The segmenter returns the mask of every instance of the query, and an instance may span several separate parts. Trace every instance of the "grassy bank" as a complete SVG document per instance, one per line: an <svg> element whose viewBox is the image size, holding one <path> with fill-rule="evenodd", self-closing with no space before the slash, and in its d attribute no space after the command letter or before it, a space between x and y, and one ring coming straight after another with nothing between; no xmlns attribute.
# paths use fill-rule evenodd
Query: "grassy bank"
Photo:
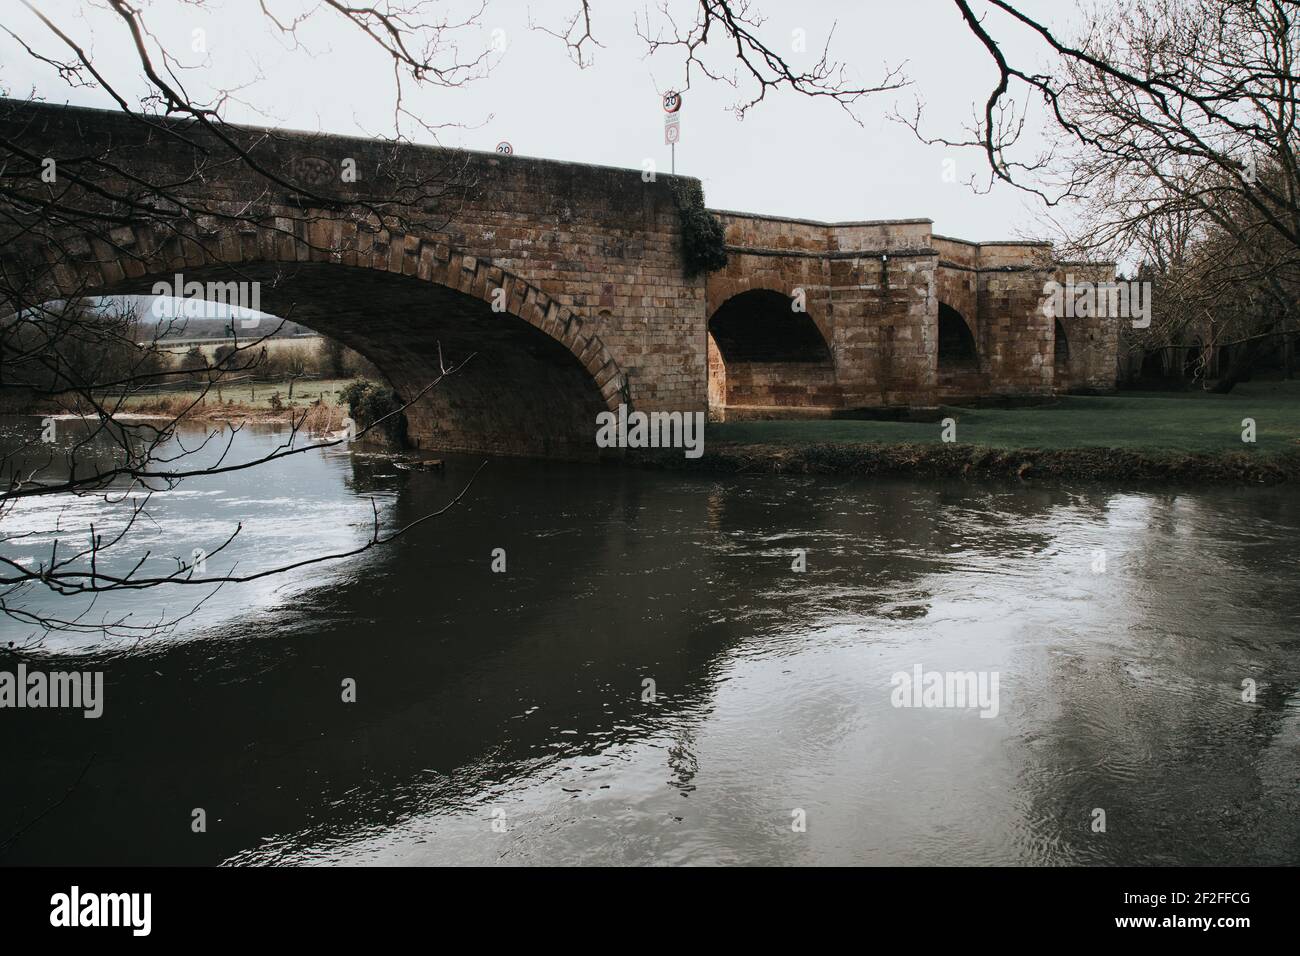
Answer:
<svg viewBox="0 0 1300 956"><path fill-rule="evenodd" d="M661 454L649 459L653 465L724 471L759 471L869 475L886 474L936 477L1277 482L1300 479L1300 382L1265 382L1242 385L1226 396L1197 393L1124 393L1113 396L1067 396L1044 406L1002 409L944 408L942 415L956 420L956 443L941 442L941 423L837 420L718 423L707 428L704 457L696 461ZM1242 419L1255 419L1256 443L1242 442Z"/></svg>
<svg viewBox="0 0 1300 956"><path fill-rule="evenodd" d="M195 420L212 420L287 421L289 411L301 412L318 404L331 408L339 406L339 393L352 379L294 380L290 399L290 381L245 382L208 388L205 394L199 386L189 389L175 389L149 394L134 394L122 402L122 412L134 414L178 414L189 407L185 418Z"/></svg>
<svg viewBox="0 0 1300 956"><path fill-rule="evenodd" d="M355 379L300 379L294 381L290 399L290 381L240 382L204 389L198 386L134 393L121 400L111 394L99 398L106 408L114 408L119 417L172 418L182 415L184 421L198 424L229 423L287 423L300 420L307 430L331 430L339 428L349 410L339 401L342 390ZM7 414L48 415L76 414L72 409L54 401L29 399L12 403L1 411Z"/></svg>

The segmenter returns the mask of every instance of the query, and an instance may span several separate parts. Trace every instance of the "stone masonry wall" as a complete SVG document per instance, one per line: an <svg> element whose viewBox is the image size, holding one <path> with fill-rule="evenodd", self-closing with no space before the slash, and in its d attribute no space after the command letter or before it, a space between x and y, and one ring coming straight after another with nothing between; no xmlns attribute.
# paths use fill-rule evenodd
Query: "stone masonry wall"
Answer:
<svg viewBox="0 0 1300 956"><path fill-rule="evenodd" d="M1118 369L1119 330L1131 318L1114 316L1058 316L1058 320L1065 331L1070 350L1063 380L1056 384L1060 391L1113 391L1117 385ZM1077 282L1109 283L1115 280L1114 264L1058 262L1051 278L1063 285L1071 278Z"/></svg>
<svg viewBox="0 0 1300 956"><path fill-rule="evenodd" d="M336 336L376 361L403 396L418 394L437 373L439 350L452 362L473 354L473 361L409 410L414 439L425 446L578 457L593 453L595 412L627 402L639 410L701 411L720 402L832 411L872 406L931 405L960 393L1042 395L1055 390L1055 322L1042 308L1044 282L1061 271L1044 243L969 243L933 235L930 219L829 223L721 211L730 264L707 277L684 277L678 212L668 176L646 183L642 172L280 130L226 128L276 180L250 184L219 141L185 126L208 150L202 157L170 140L165 122L147 126L115 112L0 101L0 128L34 155L54 157L65 174L79 171L79 157L100 154L149 180L170 180L205 212L171 231L128 223L91 242L72 237L64 259L45 242L7 245L5 274L34 276L33 296L146 292L159 277L255 278L267 287L262 307ZM830 359L820 363L757 360L729 368L710 346L709 322L725 302L756 288L802 299ZM1113 388L1118 334L1114 321L1063 319L1071 349L1062 387ZM939 303L959 311L975 339L978 362L958 373L937 367ZM347 160L355 165L355 183L339 175Z"/></svg>
<svg viewBox="0 0 1300 956"><path fill-rule="evenodd" d="M9 265L24 259L23 270L52 266L41 280L45 296L140 292L177 271L236 269L246 276L256 263L316 263L409 276L469 295L480 304L475 310L380 283L367 304L349 300L347 316L337 317L331 303L343 283L319 278L296 280L295 319L319 326L395 370L409 389L435 375L431 335L472 343L475 321L514 322L521 337L529 324L563 347L609 408L626 399L641 410L703 411L706 406L706 358L703 321L704 279L685 277L680 250L679 219L668 176L646 183L636 171L302 133L231 128L258 163L288 184L250 186L246 176L221 176L222 144L190 129L190 133L209 145L216 172L194 178L195 157L160 131L114 112L5 102L0 118L3 129L35 154L53 157L70 174L77 168L76 157L99 152L146 178L181 183L177 191L212 212L189 237L146 234L144 227L123 227L111 242L86 244L72 263L54 263L47 248L11 248ZM476 371L438 388L456 401L430 396L408 416L428 440L435 436L428 422L442 420L438 441L450 447L482 447L479 431L489 420L496 450L536 453L511 425L508 410L573 375L554 372L555 353L526 348L494 371L478 356ZM387 207L409 224L400 234L381 227L370 205L400 199ZM510 308L504 317L489 308L494 288L506 288ZM256 201L257 225L222 219ZM345 160L355 162L356 182L346 182L339 173ZM452 419L456 404L469 415L460 429ZM595 419L585 431L594 446ZM437 184L422 191L406 183Z"/></svg>
<svg viewBox="0 0 1300 956"><path fill-rule="evenodd" d="M970 398L985 395L1044 395L1054 391L1054 326L1042 313L1043 286L1053 273L1050 245L1042 243L972 243L933 235L929 219L831 224L720 212L732 260L726 269L709 278L706 309L710 318L733 296L752 288L770 288L791 296L799 287L805 290L809 314L822 332L833 357L837 403L829 381L803 387L808 404L848 408L903 404L924 405L950 398ZM941 301L961 314L976 344L977 362L968 368L938 368L938 314ZM1087 358L1090 380L1104 377L1105 355Z"/></svg>

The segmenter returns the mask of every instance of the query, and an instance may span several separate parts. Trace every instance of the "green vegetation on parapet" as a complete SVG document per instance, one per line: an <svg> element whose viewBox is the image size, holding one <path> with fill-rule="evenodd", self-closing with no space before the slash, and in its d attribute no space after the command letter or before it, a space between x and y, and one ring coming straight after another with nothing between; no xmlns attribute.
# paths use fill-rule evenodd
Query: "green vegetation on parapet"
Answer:
<svg viewBox="0 0 1300 956"><path fill-rule="evenodd" d="M703 466L729 471L758 470L861 474L902 473L937 476L1059 477L1076 479L1171 478L1214 480L1274 481L1300 478L1300 382L1260 382L1240 386L1227 396L1198 393L1129 393L1107 396L1064 396L1044 405L1016 408L943 408L938 415L956 420L956 442L942 443L940 422L853 420L754 421L711 424L707 430ZM1244 418L1254 419L1255 443L1242 442Z"/></svg>

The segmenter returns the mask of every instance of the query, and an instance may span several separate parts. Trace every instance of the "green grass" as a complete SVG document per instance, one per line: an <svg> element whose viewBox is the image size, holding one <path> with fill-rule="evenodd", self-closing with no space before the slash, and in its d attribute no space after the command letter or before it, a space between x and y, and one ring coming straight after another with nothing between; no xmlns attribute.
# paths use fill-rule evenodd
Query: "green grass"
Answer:
<svg viewBox="0 0 1300 956"><path fill-rule="evenodd" d="M222 401L232 400L240 406L257 409L270 409L270 397L278 391L283 407L306 407L322 396L326 404L337 405L339 391L356 379L299 379L293 383L293 401L288 400L289 381L223 383L219 389L215 386L208 389L206 395L207 402L216 402L219 393ZM133 395L125 400L124 407L128 410L142 406L151 406L161 399L192 401L198 398L201 390L198 386L191 388L163 390L146 394Z"/></svg>
<svg viewBox="0 0 1300 956"><path fill-rule="evenodd" d="M957 420L957 443L1020 449L1120 448L1138 451L1192 453L1260 450L1272 452L1300 449L1300 381L1240 384L1231 394L1126 392L1113 396L1066 396L1046 406L1012 409L945 408L942 413ZM719 444L761 444L794 445L828 442L884 443L888 444L940 442L941 423L831 420L720 422L708 426L707 441ZM1241 441L1243 418L1255 419L1257 442L1253 447Z"/></svg>

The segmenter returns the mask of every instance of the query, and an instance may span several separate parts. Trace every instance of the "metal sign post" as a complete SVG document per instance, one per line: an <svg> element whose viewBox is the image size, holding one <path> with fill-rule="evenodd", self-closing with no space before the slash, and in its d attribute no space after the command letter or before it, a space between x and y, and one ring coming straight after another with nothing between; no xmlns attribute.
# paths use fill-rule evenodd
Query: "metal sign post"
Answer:
<svg viewBox="0 0 1300 956"><path fill-rule="evenodd" d="M674 91L668 91L663 96L662 104L664 111L664 127L665 143L671 146L671 172L675 175L675 147L680 137L680 112L682 101L682 95Z"/></svg>

